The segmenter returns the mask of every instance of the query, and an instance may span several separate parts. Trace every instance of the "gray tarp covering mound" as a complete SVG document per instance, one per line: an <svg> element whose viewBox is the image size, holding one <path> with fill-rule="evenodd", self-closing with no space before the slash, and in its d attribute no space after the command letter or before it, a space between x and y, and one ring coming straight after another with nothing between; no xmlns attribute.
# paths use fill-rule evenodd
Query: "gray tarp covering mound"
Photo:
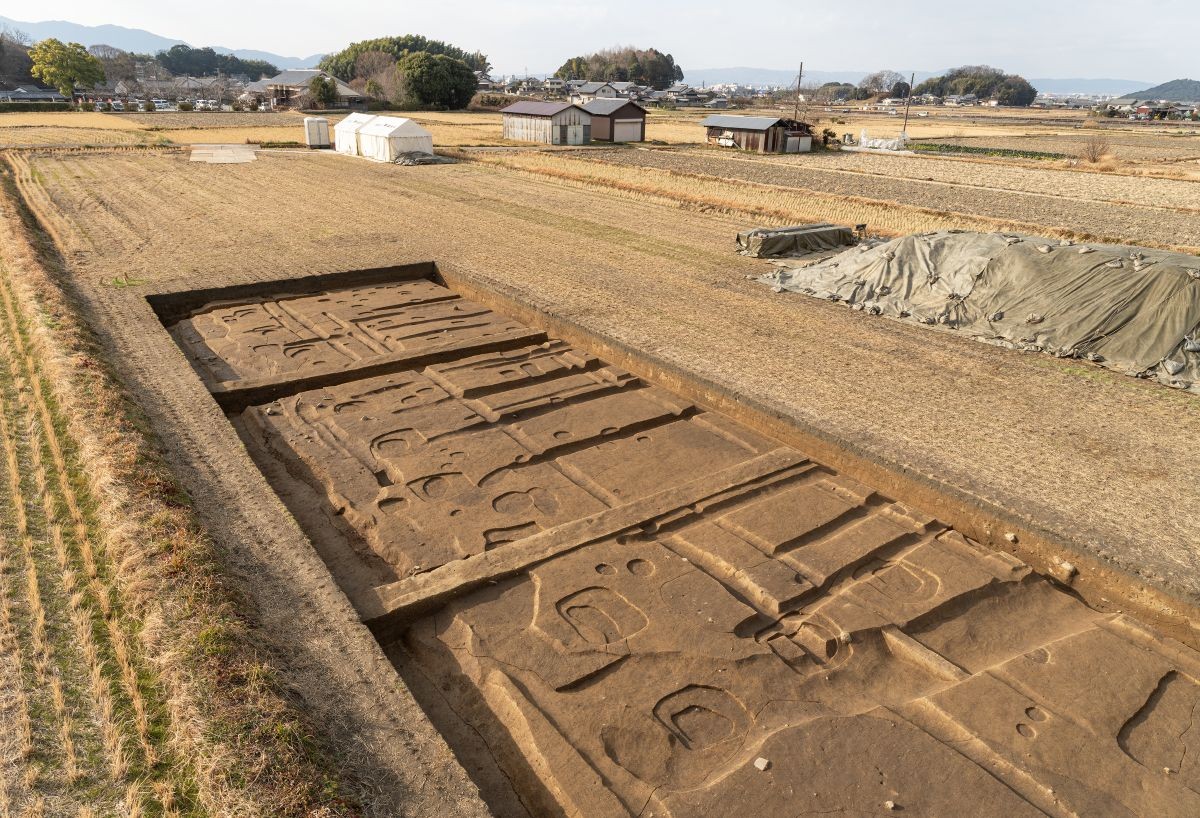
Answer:
<svg viewBox="0 0 1200 818"><path fill-rule="evenodd" d="M872 246L861 245L815 265L781 270L758 279L774 287L846 303L853 308L964 332L978 339L1010 347L1088 359L1130 375L1155 378L1168 385L1200 392L1200 257L1135 247L1093 244L1078 245L1027 235L951 231L908 236Z"/></svg>
<svg viewBox="0 0 1200 818"><path fill-rule="evenodd" d="M737 253L757 258L767 258L800 255L818 251L835 250L855 244L855 235L850 228L826 223L777 228L758 228L737 233Z"/></svg>

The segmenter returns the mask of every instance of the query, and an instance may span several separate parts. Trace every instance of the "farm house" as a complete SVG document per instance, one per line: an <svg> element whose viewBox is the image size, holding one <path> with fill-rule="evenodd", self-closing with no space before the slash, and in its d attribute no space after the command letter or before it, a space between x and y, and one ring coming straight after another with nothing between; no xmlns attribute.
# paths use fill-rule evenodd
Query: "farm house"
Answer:
<svg viewBox="0 0 1200 818"><path fill-rule="evenodd" d="M708 144L762 153L790 153L809 152L812 148L812 132L809 124L789 119L758 116L712 115L699 122L706 128L706 140Z"/></svg>
<svg viewBox="0 0 1200 818"><path fill-rule="evenodd" d="M591 142L591 115L582 107L570 103L522 101L502 109L503 121L503 136L507 139L557 145L582 145Z"/></svg>
<svg viewBox="0 0 1200 818"><path fill-rule="evenodd" d="M357 132L359 155L372 160L384 162L394 162L402 153L418 153L433 154L432 134L411 119L387 116L377 116L362 126Z"/></svg>
<svg viewBox="0 0 1200 818"><path fill-rule="evenodd" d="M646 110L636 103L625 99L606 99L596 98L582 107L591 115L592 131L592 138L596 140L616 142L640 142L645 140L646 126Z"/></svg>
<svg viewBox="0 0 1200 818"><path fill-rule="evenodd" d="M360 156L359 143L359 131L368 123L375 119L375 115L354 112L348 115L334 126L334 145L337 152L351 156Z"/></svg>

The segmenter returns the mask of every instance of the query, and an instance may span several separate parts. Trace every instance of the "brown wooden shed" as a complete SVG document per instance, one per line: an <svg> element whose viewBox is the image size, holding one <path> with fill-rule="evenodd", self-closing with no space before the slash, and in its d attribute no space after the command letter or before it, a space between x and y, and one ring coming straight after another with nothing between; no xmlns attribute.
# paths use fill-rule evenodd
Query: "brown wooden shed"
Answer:
<svg viewBox="0 0 1200 818"><path fill-rule="evenodd" d="M722 115L707 116L700 124L706 128L706 140L709 144L762 153L791 153L812 151L812 130L807 123L777 117Z"/></svg>
<svg viewBox="0 0 1200 818"><path fill-rule="evenodd" d="M582 107L592 116L592 140L616 142L640 142L645 140L646 128L646 110L635 102L619 98L613 99L595 98Z"/></svg>

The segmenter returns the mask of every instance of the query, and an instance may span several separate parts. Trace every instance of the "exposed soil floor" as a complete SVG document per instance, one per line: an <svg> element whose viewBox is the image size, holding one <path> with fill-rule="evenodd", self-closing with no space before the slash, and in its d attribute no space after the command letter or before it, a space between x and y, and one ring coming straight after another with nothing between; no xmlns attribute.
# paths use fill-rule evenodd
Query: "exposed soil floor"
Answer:
<svg viewBox="0 0 1200 818"><path fill-rule="evenodd" d="M151 292L254 282L427 259L443 260L456 274L754 398L800 426L820 429L873 459L962 491L1173 593L1200 599L1200 523L1194 513L1194 465L1200 458L1200 405L1192 398L1082 364L1038 358L858 315L840 307L767 292L745 279L767 266L731 255L733 236L745 223L475 165L399 169L330 156L264 153L252 164L209 165L166 154L35 157L24 191L64 250L74 285L215 538L230 551L277 647L282 675L386 791L411 807L456 804L450 814L479 814L465 780L374 646L362 638L358 621L297 527L144 299ZM1075 729L1083 751L1103 754L1078 765L1141 777L1135 730L1150 699L1186 709L1195 673L1179 659L1111 660L1132 644L1151 645L1129 621L1091 610L1019 566L1010 577L977 573L1001 562L929 519L920 549L882 550L884 562L953 552L980 585L954 592L950 579L930 585L959 598L936 614L891 615L886 604L855 655L898 663L897 700L874 693L801 723L791 704L770 704L757 680L786 672L798 698L830 707L818 690L825 676L799 674L773 650L795 640L785 627L770 646L735 626L722 632L727 651L700 663L748 674L731 692L742 712L719 693L671 724L689 736L740 735L753 715L755 756L702 751L698 767L751 778L751 793L770 800L802 778L771 741L832 747L843 734L871 747L930 734L960 742L956 766L976 750L1035 763L1009 743L1028 730ZM634 667L676 683L655 657L705 644L660 595L637 590L634 573L596 574L595 566L625 567L633 558L655 563L659 580L692 573L722 582L648 531L620 546L625 562L593 558L607 541L590 544L532 571L519 571L413 623L393 649L419 658L423 706L446 679L474 680L442 692L480 732L504 765L537 773L516 783L534 808L578 796L572 773L550 774L502 745L518 726L530 748L566 734L589 764L607 767L621 809L638 809L651 797L673 809L723 811L719 801L691 804L668 794L697 769L695 760L654 764L686 749L678 737L631 742L646 752L607 754L600 739L589 744L566 724L548 731L536 713L570 714L570 697L504 652L530 636L501 623L521 621L540 584L555 588L554 568L588 553L595 587L607 588L656 624L628 640L630 655L647 656L586 677L571 690L597 689L611 707ZM958 668L964 684L1027 689L1017 666L1040 644L1111 638L1118 653L1087 673L1088 689L1067 695L1067 682L1039 682L1035 718L937 699L961 685L926 649ZM981 634L967 612L1001 586L1035 607L1042 592L1072 612L1035 615L994 638L975 635L962 643L994 645L976 661L954 646L952 636L921 638L953 609L961 626ZM399 583L422 590L438 570L405 555L372 556L371 531L328 521L362 555L335 569L352 589ZM795 603L838 607L878 580L860 564L831 566L847 583L820 584ZM625 634L636 617L589 601L580 613L582 630L596 638ZM923 721L913 703L933 698L939 724L968 724L977 740ZM714 605L760 617L761 600L722 591ZM1122 692L1099 706L1111 673L1144 667L1164 673L1115 681ZM310 500L329 508L325 484L285 470ZM864 486L852 499L850 517L878 512L879 494ZM718 508L696 524L724 529L724 512L772 495L760 493ZM1179 785L1164 762L1139 796ZM826 468L794 480L797 490L822 479L837 488L845 478ZM919 660L896 660L887 638L919 644ZM281 377L272 372L211 373L207 382ZM1043 810L1051 795L1039 787L1014 791ZM1024 647L1024 632L1075 622ZM1079 805L1082 791L1060 781L1053 794ZM1062 744L1053 743L1037 769L1052 770ZM842 723L856 725L825 740L819 731ZM473 633L487 646L468 650L459 639ZM845 797L879 797L875 783ZM1096 806L1130 795L1106 794L1101 783ZM936 774L937 763L911 773L915 780ZM516 544L496 542L485 563ZM1003 810L1014 790L1005 788L994 803ZM682 425L709 414L697 405ZM759 755L780 767L753 768ZM756 786L777 773L778 786ZM719 786L701 797L726 797Z"/></svg>
<svg viewBox="0 0 1200 818"><path fill-rule="evenodd" d="M303 482L344 535L329 543L322 525L308 527L341 584L408 674L422 674L429 708L497 811L598 816L778 815L793 812L798 798L818 812L1004 815L1139 814L1183 817L1200 811L1200 770L1189 715L1200 703L1200 655L1162 638L1129 617L1099 614L1014 558L984 549L937 521L733 421L424 279L334 288L303 295L263 294L241 301L221 297L171 327L174 336L218 398L236 387L288 392L234 414L252 452L286 497Z"/></svg>

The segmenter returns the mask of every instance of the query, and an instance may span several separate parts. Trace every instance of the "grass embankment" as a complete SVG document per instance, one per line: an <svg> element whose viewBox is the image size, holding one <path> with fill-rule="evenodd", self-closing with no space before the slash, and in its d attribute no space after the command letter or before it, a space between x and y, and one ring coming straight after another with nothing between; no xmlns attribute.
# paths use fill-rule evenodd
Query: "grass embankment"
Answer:
<svg viewBox="0 0 1200 818"><path fill-rule="evenodd" d="M0 535L0 720L17 728L0 739L0 815L307 815L324 808L329 815L347 811L334 779L269 665L256 654L238 600L221 579L221 557L197 527L185 496L159 457L146 420L121 391L99 345L60 287L53 248L17 197L32 182L27 165L10 154L0 207L0 461L4 511Z"/></svg>

